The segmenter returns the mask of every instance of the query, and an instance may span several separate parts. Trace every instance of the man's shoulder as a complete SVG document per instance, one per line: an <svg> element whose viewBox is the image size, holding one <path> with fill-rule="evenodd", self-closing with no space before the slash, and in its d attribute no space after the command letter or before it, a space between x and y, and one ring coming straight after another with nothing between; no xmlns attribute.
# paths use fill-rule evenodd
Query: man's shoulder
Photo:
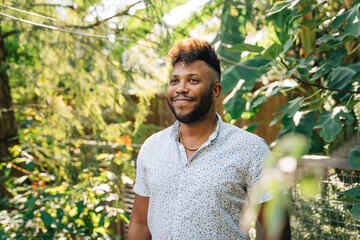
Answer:
<svg viewBox="0 0 360 240"><path fill-rule="evenodd" d="M173 131L173 126L170 126L160 131L155 133L146 139L143 145L147 145L160 144L160 143L169 141L172 137Z"/></svg>
<svg viewBox="0 0 360 240"><path fill-rule="evenodd" d="M224 130L224 137L229 138L235 140L241 141L245 141L249 143L252 142L254 143L255 142L265 143L264 139L257 135L253 133L249 132L231 124L223 122Z"/></svg>

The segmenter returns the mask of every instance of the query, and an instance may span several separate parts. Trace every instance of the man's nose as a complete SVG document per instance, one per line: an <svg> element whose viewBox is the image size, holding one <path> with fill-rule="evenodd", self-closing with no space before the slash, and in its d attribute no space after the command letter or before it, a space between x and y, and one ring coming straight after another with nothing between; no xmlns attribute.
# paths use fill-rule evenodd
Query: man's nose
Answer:
<svg viewBox="0 0 360 240"><path fill-rule="evenodd" d="M178 85L177 84L176 93L180 94L181 93L185 93L189 92L189 90L185 81L180 81Z"/></svg>

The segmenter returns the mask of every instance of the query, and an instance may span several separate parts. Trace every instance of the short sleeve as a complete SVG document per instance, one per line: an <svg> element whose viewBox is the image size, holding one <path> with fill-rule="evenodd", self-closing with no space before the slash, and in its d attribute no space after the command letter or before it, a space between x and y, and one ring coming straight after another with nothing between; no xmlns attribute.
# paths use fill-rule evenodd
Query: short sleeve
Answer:
<svg viewBox="0 0 360 240"><path fill-rule="evenodd" d="M247 174L247 183L248 196L251 204L259 204L270 200L274 198L273 197L268 186L267 186L266 182L267 175L271 173L272 171L277 169L275 161L266 143L263 139L260 139L257 145L258 145L255 151L253 157L250 161Z"/></svg>
<svg viewBox="0 0 360 240"><path fill-rule="evenodd" d="M135 193L141 196L148 197L150 196L147 182L146 172L146 169L144 165L145 156L146 156L144 148L144 145L143 145L140 150L137 159L136 166L136 176L135 185L133 189Z"/></svg>

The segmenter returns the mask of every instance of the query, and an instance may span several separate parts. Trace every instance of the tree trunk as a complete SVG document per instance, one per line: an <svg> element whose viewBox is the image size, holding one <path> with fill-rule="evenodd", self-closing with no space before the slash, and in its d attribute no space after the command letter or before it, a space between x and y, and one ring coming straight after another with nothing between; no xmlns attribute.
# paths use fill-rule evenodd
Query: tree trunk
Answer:
<svg viewBox="0 0 360 240"><path fill-rule="evenodd" d="M10 154L8 150L9 147L15 144L15 141L10 139L17 136L17 132L15 124L15 119L14 112L12 108L12 103L11 96L10 92L9 79L6 72L7 67L6 60L6 55L3 35L1 31L1 25L0 28L0 162L4 161Z"/></svg>

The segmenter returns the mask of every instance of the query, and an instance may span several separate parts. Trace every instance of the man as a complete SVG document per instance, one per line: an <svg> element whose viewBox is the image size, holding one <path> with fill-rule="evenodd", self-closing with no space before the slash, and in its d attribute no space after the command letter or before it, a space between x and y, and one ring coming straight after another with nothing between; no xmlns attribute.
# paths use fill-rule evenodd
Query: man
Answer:
<svg viewBox="0 0 360 240"><path fill-rule="evenodd" d="M242 210L247 202L262 203L271 199L270 194L266 192L257 193L256 186L263 172L265 158L270 153L265 141L255 135L223 122L219 115L215 113L215 103L221 93L222 87L220 83L221 70L219 61L212 45L206 42L195 39L187 39L178 43L168 52L173 68L167 92L167 103L178 121L172 126L149 137L143 145L139 153L137 161L137 175L134 190L136 194L128 234L128 240L151 239L179 239L183 240L198 239L248 239L248 233L242 229Z"/></svg>

